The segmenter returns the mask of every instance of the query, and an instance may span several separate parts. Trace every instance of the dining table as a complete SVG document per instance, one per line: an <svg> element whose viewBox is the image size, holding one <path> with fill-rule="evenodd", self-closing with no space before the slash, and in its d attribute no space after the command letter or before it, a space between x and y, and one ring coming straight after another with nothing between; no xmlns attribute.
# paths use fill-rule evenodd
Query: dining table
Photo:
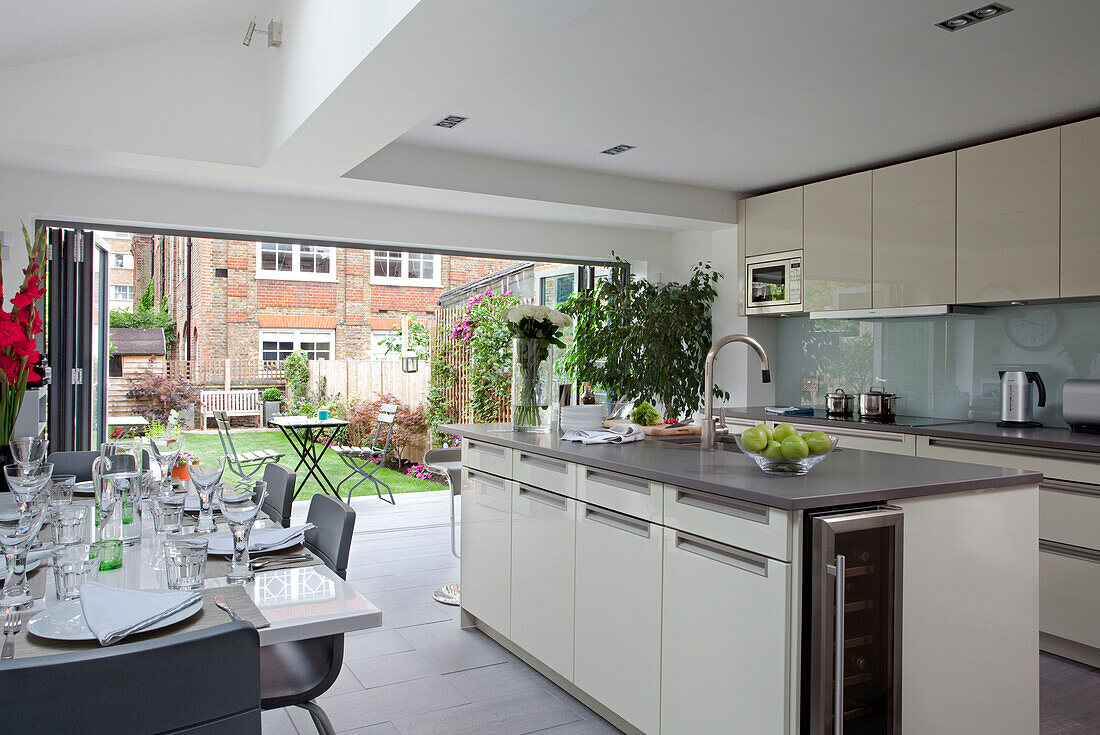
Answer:
<svg viewBox="0 0 1100 735"><path fill-rule="evenodd" d="M261 647L275 644L349 632L381 626L382 611L301 545L276 552L251 556L258 567L253 580L243 584L230 584L224 575L228 570L228 557L209 556L207 576L200 591L204 603L198 614L161 629L133 634L122 641L140 640L190 631L229 621L232 616L217 607L215 597L220 594L234 610L256 627ZM131 590L168 591L163 552L164 539L174 537L153 531L151 513L146 512L140 539L123 548L121 569L93 573L94 580L102 584ZM31 608L23 612L24 628L16 635L15 658L100 648L97 641L65 641L39 637L29 632L27 623L39 613L64 603L57 599L52 570L45 559L41 566L27 577L35 599ZM94 500L78 498L72 504L89 506L86 539L92 539L94 532ZM275 528L279 524L265 517L257 521L257 527ZM226 521L217 517L219 534L228 530ZM270 569L259 562L271 559ZM191 533L186 524L181 534Z"/></svg>
<svg viewBox="0 0 1100 735"><path fill-rule="evenodd" d="M321 467L321 460L330 446L336 443L349 424L346 420L331 418L321 419L314 416L278 416L271 419L270 424L280 429L299 457L299 461L295 467L295 473L304 466L308 471L303 475L299 475L298 486L294 495L295 499L311 476L315 478L323 491L339 497L336 488L326 475Z"/></svg>

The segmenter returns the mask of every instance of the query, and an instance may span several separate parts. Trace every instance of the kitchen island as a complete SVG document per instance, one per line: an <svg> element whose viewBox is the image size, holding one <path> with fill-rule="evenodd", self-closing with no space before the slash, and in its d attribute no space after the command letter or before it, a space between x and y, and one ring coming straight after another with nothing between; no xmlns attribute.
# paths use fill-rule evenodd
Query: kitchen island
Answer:
<svg viewBox="0 0 1100 735"><path fill-rule="evenodd" d="M549 435L514 433L507 425L454 425L441 428L463 437L462 619L492 636L623 730L632 733L832 733L833 695L840 695L850 732L962 733L987 732L1033 734L1038 732L1037 473L852 450L837 450L806 477L767 476L738 451L701 452L698 447L653 441L622 445L580 445ZM830 537L830 528L864 528Z"/></svg>

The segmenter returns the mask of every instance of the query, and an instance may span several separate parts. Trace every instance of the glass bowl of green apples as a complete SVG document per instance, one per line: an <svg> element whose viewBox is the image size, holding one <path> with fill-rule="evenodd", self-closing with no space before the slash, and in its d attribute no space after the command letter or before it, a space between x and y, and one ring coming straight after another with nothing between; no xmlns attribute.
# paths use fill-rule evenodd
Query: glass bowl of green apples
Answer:
<svg viewBox="0 0 1100 735"><path fill-rule="evenodd" d="M734 438L742 452L752 458L761 470L769 474L799 476L807 474L810 469L825 459L836 446L838 438L819 430L800 434L794 425L787 423L778 424L773 428L763 423L745 430L741 435Z"/></svg>

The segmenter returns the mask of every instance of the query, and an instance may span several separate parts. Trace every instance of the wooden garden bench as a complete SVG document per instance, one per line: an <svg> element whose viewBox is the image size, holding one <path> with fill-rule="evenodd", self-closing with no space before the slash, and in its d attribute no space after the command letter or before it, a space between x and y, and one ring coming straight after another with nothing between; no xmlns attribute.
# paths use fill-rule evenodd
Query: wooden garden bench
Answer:
<svg viewBox="0 0 1100 735"><path fill-rule="evenodd" d="M202 427L207 428L208 420L213 417L214 411L222 411L228 417L255 416L258 428L262 426L263 412L259 389L242 389L240 390L201 390L201 401Z"/></svg>

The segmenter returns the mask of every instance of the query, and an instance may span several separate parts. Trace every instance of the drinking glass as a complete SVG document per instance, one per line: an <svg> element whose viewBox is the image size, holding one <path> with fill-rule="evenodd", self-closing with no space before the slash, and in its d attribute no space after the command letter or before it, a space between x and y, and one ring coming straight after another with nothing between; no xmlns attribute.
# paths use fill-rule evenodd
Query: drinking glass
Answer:
<svg viewBox="0 0 1100 735"><path fill-rule="evenodd" d="M95 570L98 564L98 550L87 544L79 544L65 547L54 552L53 557L53 572L57 599L63 601L79 599L80 593L80 587L91 575Z"/></svg>
<svg viewBox="0 0 1100 735"><path fill-rule="evenodd" d="M8 485L21 509L25 508L28 501L41 493L50 479L53 471L53 465L49 463L41 463L36 467L25 470L18 464L4 466L4 472Z"/></svg>
<svg viewBox="0 0 1100 735"><path fill-rule="evenodd" d="M182 527L185 501L185 496L181 494L159 495L152 500L152 509L154 524L154 532L159 533L171 533L180 531Z"/></svg>
<svg viewBox="0 0 1100 735"><path fill-rule="evenodd" d="M250 533L259 511L266 496L266 483L258 480L255 484L256 495L243 494L226 497L224 493L218 497L218 507L230 528L234 541L233 557L227 579L228 583L241 584L250 581L254 578L254 572L251 570L248 547Z"/></svg>
<svg viewBox="0 0 1100 735"><path fill-rule="evenodd" d="M206 538L170 538L165 541L166 573L168 588L175 590L194 590L203 587L207 560L208 542Z"/></svg>
<svg viewBox="0 0 1100 735"><path fill-rule="evenodd" d="M219 488L225 465L225 458L221 457L204 465L193 466L189 469L190 477L200 501L200 513L197 525L195 529L195 533L209 533L218 530L213 518L213 501Z"/></svg>
<svg viewBox="0 0 1100 735"><path fill-rule="evenodd" d="M65 546L80 544L85 541L85 526L88 508L84 506L70 506L52 507L49 512L49 518L53 535L54 544Z"/></svg>
<svg viewBox="0 0 1100 735"><path fill-rule="evenodd" d="M55 474L51 476L49 487L49 506L55 507L71 505L76 482L76 476L69 474Z"/></svg>
<svg viewBox="0 0 1100 735"><path fill-rule="evenodd" d="M96 551L97 557L99 562L98 571L102 572L121 569L123 560L123 545L121 539L105 539L95 542L92 546Z"/></svg>
<svg viewBox="0 0 1100 735"><path fill-rule="evenodd" d="M26 556L33 542L37 540L47 507L44 497L36 495L17 507L0 514L0 544L5 555L7 572L0 604L7 609L22 609L31 605L33 601L26 580Z"/></svg>
<svg viewBox="0 0 1100 735"><path fill-rule="evenodd" d="M34 437L19 437L11 439L9 446L15 464L25 471L29 471L41 465L45 459L48 440L41 436Z"/></svg>
<svg viewBox="0 0 1100 735"><path fill-rule="evenodd" d="M172 480L171 473L177 462L182 449L182 441L178 440L170 444L167 440L154 440L150 442L151 453L160 471L160 485L157 494L164 495L172 493Z"/></svg>

